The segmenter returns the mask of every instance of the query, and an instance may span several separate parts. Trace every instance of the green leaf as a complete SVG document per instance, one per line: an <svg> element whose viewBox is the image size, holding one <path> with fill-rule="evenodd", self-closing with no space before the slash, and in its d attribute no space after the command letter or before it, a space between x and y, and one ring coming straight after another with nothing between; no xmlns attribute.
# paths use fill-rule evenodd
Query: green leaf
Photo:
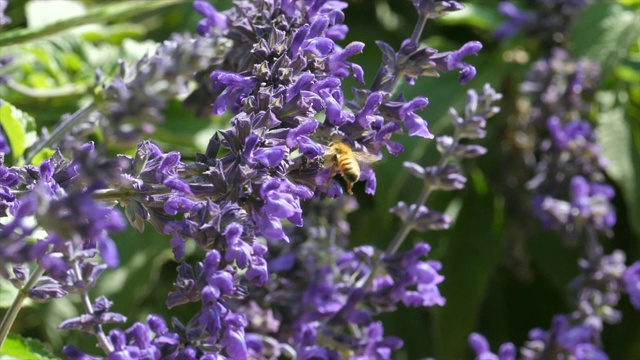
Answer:
<svg viewBox="0 0 640 360"><path fill-rule="evenodd" d="M56 2L38 1L30 1L25 4L25 13L28 25L31 28L35 28L55 23L55 22L86 14L87 10L82 2L70 0L57 0Z"/></svg>
<svg viewBox="0 0 640 360"><path fill-rule="evenodd" d="M602 91L598 94L597 99L601 106L599 121L596 131L598 141L602 147L603 154L608 162L607 173L619 186L629 209L629 222L636 233L640 235L640 222L636 221L640 218L640 191L637 190L640 183L640 123L631 121L614 92L610 91Z"/></svg>
<svg viewBox="0 0 640 360"><path fill-rule="evenodd" d="M0 309L6 309L10 307L14 300L18 292L18 290L7 280L1 277L0 278Z"/></svg>
<svg viewBox="0 0 640 360"><path fill-rule="evenodd" d="M38 340L30 338L25 338L15 334L10 334L7 338L4 344L0 350L0 360L19 359L58 359L47 347L45 344Z"/></svg>
<svg viewBox="0 0 640 360"><path fill-rule="evenodd" d="M447 25L466 25L483 30L489 31L495 28L496 24L499 24L504 18L497 12L496 7L492 4L483 5L481 4L465 4L465 8L463 10L451 13L443 17L438 19L438 22Z"/></svg>
<svg viewBox="0 0 640 360"><path fill-rule="evenodd" d="M602 64L606 73L613 68L623 59L627 57L628 50L640 35L640 12L628 9L621 5L613 2L596 2L584 10L571 32L569 45L575 55L588 57Z"/></svg>
<svg viewBox="0 0 640 360"><path fill-rule="evenodd" d="M46 148L35 154L31 160L31 164L35 165L39 165L40 164L45 160L49 159L55 154L55 150L54 150L50 148Z"/></svg>
<svg viewBox="0 0 640 360"><path fill-rule="evenodd" d="M23 155L26 148L30 147L36 141L37 137L35 129L35 120L28 114L16 108L8 102L4 101L0 107L0 124L2 127L11 147L11 153L15 161Z"/></svg>
<svg viewBox="0 0 640 360"><path fill-rule="evenodd" d="M112 20L120 20L140 14L148 13L166 7L180 4L184 0L166 0L162 1L127 1L117 2L103 6L92 8L83 15L57 21L53 23L34 29L29 28L25 29L21 29L0 33L0 47L19 43L23 43L34 39L46 36L78 26L82 25L105 22Z"/></svg>

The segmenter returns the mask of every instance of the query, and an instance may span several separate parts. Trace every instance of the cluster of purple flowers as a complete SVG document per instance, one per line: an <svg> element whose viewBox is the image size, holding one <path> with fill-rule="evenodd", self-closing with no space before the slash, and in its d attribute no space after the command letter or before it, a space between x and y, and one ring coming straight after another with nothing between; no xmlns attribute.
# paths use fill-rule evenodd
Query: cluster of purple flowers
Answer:
<svg viewBox="0 0 640 360"><path fill-rule="evenodd" d="M590 109L587 100L597 89L600 72L599 65L585 59L574 61L567 50L553 45L562 43L570 18L576 15L575 11L587 5L588 1L536 1L537 12L524 12L507 3L501 3L499 10L510 18L497 32L501 37L513 32L515 27L524 27L529 35L544 39L551 53L533 64L519 91L528 98L530 105L527 110L529 126L537 141L535 176L526 185L535 192L533 200L534 211L545 227L557 230L569 246L581 246L584 258L579 260L580 275L569 285L574 295L575 310L568 314L555 315L550 330L534 329L530 331L528 340L520 350L520 359L558 358L573 357L580 359L609 359L602 347L601 334L605 323L618 323L623 315L616 309L622 293L627 292L634 306L638 306L638 274L640 261L626 268L624 252L617 250L606 256L598 238L598 233L611 237L617 217L611 201L615 194L613 187L607 184L604 172L606 164L589 121L584 120ZM499 356L490 352L487 341L479 333L470 335L469 341L478 358L512 359L516 358L513 343L503 344ZM548 16L551 10L555 11L554 16Z"/></svg>
<svg viewBox="0 0 640 360"><path fill-rule="evenodd" d="M501 2L498 6L498 11L508 19L500 25L496 31L495 34L498 39L504 39L514 36L520 31L526 35L537 39L543 47L548 47L554 44L558 45L563 43L566 39L566 35L573 20L579 14L582 9L592 2L592 0L533 0L529 2L531 9L525 10L519 8L511 2L505 1Z"/></svg>
<svg viewBox="0 0 640 360"><path fill-rule="evenodd" d="M308 1L272 0L236 1L232 9L221 12L205 1L196 0L194 8L204 16L198 25L199 38L175 37L128 69L123 63L114 81L101 87L100 100L68 117L43 141L30 150L30 159L46 146L58 146L58 153L38 166L7 167L0 164L0 261L13 265L13 275L3 273L22 291L8 317L26 296L41 300L79 293L86 313L59 324L62 330L79 330L95 336L108 359L167 358L230 359L293 357L302 359L387 358L403 344L398 338L384 336L382 325L373 316L399 306L442 306L445 301L438 291L441 263L425 259L431 247L421 242L405 253L396 253L407 231L448 228L449 218L424 206L427 197L412 205L401 203L393 209L406 226L392 248L383 253L367 245L346 251L348 230L343 209L354 208L322 160L327 144L337 140L358 151L382 157L384 149L393 156L404 150L392 137L395 133L432 139L426 121L415 113L429 104L426 97L392 98L391 92L403 77L411 83L420 76L437 76L439 71L460 70L460 83L471 80L477 71L462 59L481 50L480 42L465 43L459 50L443 53L417 45L426 20L463 8L455 1L413 0L420 19L412 38L404 42L398 52L381 42L385 60L371 89L355 89L349 101L342 90L342 80L350 75L363 85L363 70L350 59L363 50L364 44L355 41L343 47L336 43L345 38L344 1ZM105 268L119 266L117 248L108 233L125 228L125 218L140 232L148 221L159 232L170 236L175 259L180 262L174 287L166 302L169 308L197 301L202 309L185 324L172 318L172 330L155 314L125 330L113 329L106 335L101 327L106 324L127 322L124 316L109 311L112 302L103 296L92 301L87 294ZM185 100L188 106L233 114L230 128L214 134L206 150L191 163L182 162L180 152L166 153L150 141L140 142L134 155L105 156L104 146L84 141L97 124L109 142L130 146L153 131L166 101L184 91L193 71L201 87ZM488 86L480 96L471 91L464 117L451 110L456 135L437 139L444 160L437 166L423 168L414 163L406 166L426 183L425 191L461 189L465 181L457 166L448 163L484 154L484 149L459 140L483 138L486 118L496 113L499 96ZM186 242L192 240L207 254L193 266L184 262ZM363 168L360 177L368 194L376 193L375 171ZM62 352L71 359L96 359L69 345ZM11 323L3 320L0 336L3 340ZM9 150L5 140L0 137L0 151ZM25 264L38 263L31 272ZM123 206L125 217L114 207ZM328 204L324 198L339 198Z"/></svg>

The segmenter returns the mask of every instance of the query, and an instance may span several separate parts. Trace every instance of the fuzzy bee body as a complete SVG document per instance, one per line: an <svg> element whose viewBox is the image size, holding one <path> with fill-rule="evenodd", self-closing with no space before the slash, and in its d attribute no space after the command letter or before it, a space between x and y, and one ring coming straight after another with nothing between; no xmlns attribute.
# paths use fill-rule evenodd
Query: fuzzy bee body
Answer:
<svg viewBox="0 0 640 360"><path fill-rule="evenodd" d="M352 190L353 184L360 179L361 171L360 163L361 164L367 165L377 160L376 156L372 154L353 150L350 146L343 142L339 141L330 143L326 148L324 159L325 167L331 167L331 173L330 178L332 178L335 173L339 171L341 175L347 183L347 192L351 195L353 194Z"/></svg>

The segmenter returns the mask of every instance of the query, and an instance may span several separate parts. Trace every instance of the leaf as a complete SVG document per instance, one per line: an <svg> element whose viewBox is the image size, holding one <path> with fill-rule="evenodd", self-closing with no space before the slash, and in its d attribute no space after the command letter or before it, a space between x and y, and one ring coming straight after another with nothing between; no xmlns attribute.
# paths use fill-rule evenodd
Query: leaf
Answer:
<svg viewBox="0 0 640 360"><path fill-rule="evenodd" d="M619 4L612 2L597 2L584 10L571 32L569 45L575 55L588 57L602 64L606 73L614 68L620 60L626 58L628 50L640 35L640 12L628 9Z"/></svg>
<svg viewBox="0 0 640 360"><path fill-rule="evenodd" d="M23 155L26 148L30 147L36 141L37 137L35 129L35 120L28 114L16 108L8 102L4 101L0 107L0 124L2 127L11 147L11 153L15 161Z"/></svg>
<svg viewBox="0 0 640 360"><path fill-rule="evenodd" d="M465 8L460 11L449 13L448 15L438 19L438 22L447 25L467 25L479 29L489 31L495 28L496 24L498 24L504 19L498 12L494 4L483 5L479 4L464 4Z"/></svg>
<svg viewBox="0 0 640 360"><path fill-rule="evenodd" d="M40 1L30 1L25 4L25 13L28 25L31 28L35 28L55 23L55 22L86 14L86 8L82 2L70 0L58 0L54 2Z"/></svg>
<svg viewBox="0 0 640 360"><path fill-rule="evenodd" d="M596 129L598 141L602 147L602 152L608 162L607 173L620 187L626 203L629 208L629 221L636 234L640 234L640 222L636 221L640 218L640 191L637 190L640 183L640 127L638 123L632 123L622 105L617 102L615 93L602 91L598 94L597 99L602 108L599 118L599 123Z"/></svg>
<svg viewBox="0 0 640 360"><path fill-rule="evenodd" d="M14 300L18 292L18 291L9 281L4 278L0 277L0 309L6 309L10 307Z"/></svg>
<svg viewBox="0 0 640 360"><path fill-rule="evenodd" d="M7 338L4 344L0 350L0 360L19 359L58 359L47 347L45 344L38 340L30 338L25 338L15 334L10 334Z"/></svg>

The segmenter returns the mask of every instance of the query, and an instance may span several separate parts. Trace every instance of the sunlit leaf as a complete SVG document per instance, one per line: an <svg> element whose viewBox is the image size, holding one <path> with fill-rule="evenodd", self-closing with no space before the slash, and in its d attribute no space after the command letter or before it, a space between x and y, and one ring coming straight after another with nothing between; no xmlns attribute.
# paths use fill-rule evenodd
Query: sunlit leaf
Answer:
<svg viewBox="0 0 640 360"><path fill-rule="evenodd" d="M45 344L40 341L35 339L22 337L14 334L10 334L0 350L0 360L19 359L58 359L47 347Z"/></svg>
<svg viewBox="0 0 640 360"><path fill-rule="evenodd" d="M8 102L4 101L0 107L0 122L8 140L12 150L11 153L15 161L24 154L25 149L31 146L36 141L37 137L35 129L35 120L28 114L16 108Z"/></svg>

